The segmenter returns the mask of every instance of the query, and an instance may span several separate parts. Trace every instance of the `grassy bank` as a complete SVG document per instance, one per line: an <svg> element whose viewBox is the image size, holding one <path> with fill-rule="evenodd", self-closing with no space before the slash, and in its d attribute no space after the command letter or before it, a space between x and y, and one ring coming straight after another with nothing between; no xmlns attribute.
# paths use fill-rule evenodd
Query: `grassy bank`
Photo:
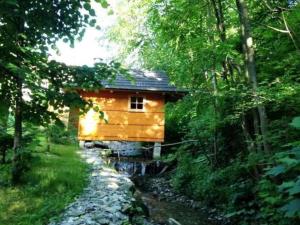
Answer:
<svg viewBox="0 0 300 225"><path fill-rule="evenodd" d="M25 175L24 180L24 184L16 187L6 186L7 187L0 186L0 224L11 225L37 225L48 224L49 218L58 216L65 206L73 200L75 196L81 192L87 181L87 166L80 158L78 154L76 154L77 146L73 145L55 145L53 144L49 153L44 152L45 146L40 147L33 155L30 169ZM5 176L11 167L2 165L0 174Z"/></svg>

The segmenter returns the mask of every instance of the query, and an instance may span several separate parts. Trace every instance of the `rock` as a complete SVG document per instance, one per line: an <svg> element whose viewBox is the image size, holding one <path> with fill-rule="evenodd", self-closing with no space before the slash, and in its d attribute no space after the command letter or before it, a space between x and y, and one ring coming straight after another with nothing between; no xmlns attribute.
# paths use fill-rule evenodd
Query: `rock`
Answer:
<svg viewBox="0 0 300 225"><path fill-rule="evenodd" d="M100 218L102 219L98 219L97 222L102 225L106 225L110 224L110 221L109 220L105 218Z"/></svg>
<svg viewBox="0 0 300 225"><path fill-rule="evenodd" d="M103 141L103 144L108 146L108 148L112 150L115 153L113 154L124 156L135 156L140 155L142 154L141 143L139 142L135 142L117 141Z"/></svg>
<svg viewBox="0 0 300 225"><path fill-rule="evenodd" d="M94 147L94 142L85 142L84 144L84 148L92 148ZM84 151L86 149L82 150Z"/></svg>
<svg viewBox="0 0 300 225"><path fill-rule="evenodd" d="M104 142L102 141L94 141L94 145L96 148L105 149L109 149L108 145Z"/></svg>

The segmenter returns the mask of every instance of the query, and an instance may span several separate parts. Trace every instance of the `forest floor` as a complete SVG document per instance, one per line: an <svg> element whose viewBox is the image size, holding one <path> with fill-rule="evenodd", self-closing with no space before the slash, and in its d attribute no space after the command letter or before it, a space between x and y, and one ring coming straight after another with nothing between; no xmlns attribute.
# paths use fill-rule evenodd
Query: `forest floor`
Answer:
<svg viewBox="0 0 300 225"><path fill-rule="evenodd" d="M51 144L50 152L46 152L46 145L44 141L40 146L36 146L33 150L32 158L30 160L30 168L24 176L23 184L15 187L13 187L7 182L9 179L11 168L9 163L0 165L0 225L36 225L47 224L50 218L59 215L68 204L73 201L75 196L81 193L87 182L87 172L88 166L80 157L76 152L77 146L73 145L63 145Z"/></svg>

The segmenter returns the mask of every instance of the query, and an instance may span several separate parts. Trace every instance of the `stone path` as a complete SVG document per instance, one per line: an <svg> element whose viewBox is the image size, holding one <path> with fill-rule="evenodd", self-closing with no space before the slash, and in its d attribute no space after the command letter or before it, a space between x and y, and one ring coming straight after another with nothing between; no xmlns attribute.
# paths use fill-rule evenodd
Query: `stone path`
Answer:
<svg viewBox="0 0 300 225"><path fill-rule="evenodd" d="M73 203L68 206L62 216L61 220L58 222L52 222L48 225L101 225L121 225L123 221L127 220L128 216L124 212L130 207L131 197L130 188L133 184L125 174L119 174L106 166L99 155L99 151L95 149L86 149L80 152L81 155L91 166L89 181L89 185L84 190L83 194L76 199Z"/></svg>

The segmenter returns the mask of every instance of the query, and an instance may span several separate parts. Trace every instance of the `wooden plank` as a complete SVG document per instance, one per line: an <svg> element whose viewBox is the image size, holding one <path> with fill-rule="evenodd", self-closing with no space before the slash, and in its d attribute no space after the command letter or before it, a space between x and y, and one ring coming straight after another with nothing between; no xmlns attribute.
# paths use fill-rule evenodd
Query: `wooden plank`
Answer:
<svg viewBox="0 0 300 225"><path fill-rule="evenodd" d="M145 98L145 112L164 112L164 97L158 94L149 93L137 94L133 92L117 92L111 93L106 91L102 91L98 93L91 92L83 93L82 95L85 99L89 99L96 103L101 109L101 110L105 111L109 110L110 111L114 110L123 111L129 111L129 100L130 96L140 96Z"/></svg>
<svg viewBox="0 0 300 225"><path fill-rule="evenodd" d="M79 129L79 136L85 139L85 140L89 140L92 137L117 137L121 139L127 140L128 138L135 139L140 139L141 142L144 138L148 139L163 139L164 137L164 126L152 125L148 126L134 125L115 125L103 124L99 124L93 129L86 129L85 125L80 124Z"/></svg>
<svg viewBox="0 0 300 225"><path fill-rule="evenodd" d="M100 98L94 99L96 98L91 98L100 108L101 110L106 111L118 110L119 111L129 111L129 101L130 95L126 96L123 96L119 98L112 98L106 99ZM164 104L163 100L156 100L145 97L144 111L147 112L164 112Z"/></svg>
<svg viewBox="0 0 300 225"><path fill-rule="evenodd" d="M129 125L127 124L136 125L152 125L156 124L159 125L163 125L165 124L164 117L164 113L159 113L139 112L129 112L109 111L105 111L105 117L106 119L108 124L117 125L123 125L121 124ZM99 120L98 123L104 124L107 122L103 120Z"/></svg>
<svg viewBox="0 0 300 225"><path fill-rule="evenodd" d="M104 119L99 118L99 113L98 113L92 110L90 110L87 114L80 116L80 118L79 123L88 125L95 124L100 124L121 125L158 125L163 126L165 122L164 119L164 113L155 113L133 112L126 112L112 111L108 111L104 112Z"/></svg>
<svg viewBox="0 0 300 225"><path fill-rule="evenodd" d="M83 141L85 140L94 141L98 140L96 141L134 141L151 142L164 142L164 139L160 139L148 138L145 137L141 138L126 138L126 139L115 136L109 136L111 137L105 136L78 136L78 139Z"/></svg>

